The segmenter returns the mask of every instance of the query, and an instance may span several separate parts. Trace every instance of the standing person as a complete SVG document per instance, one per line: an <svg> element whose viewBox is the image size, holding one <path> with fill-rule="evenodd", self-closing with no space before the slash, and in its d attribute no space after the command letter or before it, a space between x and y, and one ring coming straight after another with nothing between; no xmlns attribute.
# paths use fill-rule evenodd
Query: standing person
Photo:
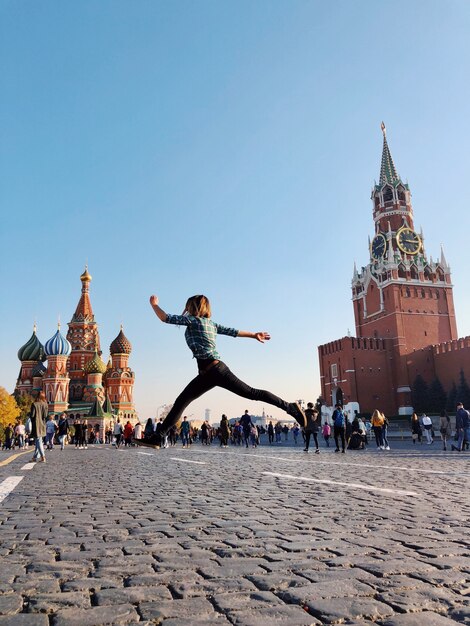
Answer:
<svg viewBox="0 0 470 626"><path fill-rule="evenodd" d="M298 443L298 438L300 431L298 424L295 424L295 425L292 430L292 432L294 440L294 444L297 445ZM305 412L306 414L306 411ZM308 421L308 418L307 419Z"/></svg>
<svg viewBox="0 0 470 626"><path fill-rule="evenodd" d="M155 313L162 322L177 325L183 325L187 327L185 334L187 344L197 361L199 373L187 386L175 401L174 405L166 417L162 429L162 435L165 436L170 427L179 420L185 408L194 400L215 387L222 387L242 397L252 400L262 401L281 409L296 419L303 428L305 424L305 416L298 402L288 402L265 390L256 389L239 380L220 359L216 349L216 334L222 334L234 337L243 337L255 339L262 343L270 339L270 335L265 331L253 332L243 331L222 326L213 322L211 318L211 307L208 298L203 295L196 295L188 299L182 315L175 315L167 314L159 305L157 296L151 295L150 303Z"/></svg>
<svg viewBox="0 0 470 626"><path fill-rule="evenodd" d="M421 417L422 425L423 423L424 431L426 436L427 444L430 445L433 443L432 430L432 422L431 418L424 413Z"/></svg>
<svg viewBox="0 0 470 626"><path fill-rule="evenodd" d="M46 401L44 392L40 391L37 396L37 400L31 405L30 415L31 423L31 435L35 440L35 450L33 460L34 461L46 462L43 439L46 434L46 421L48 413L48 406Z"/></svg>
<svg viewBox="0 0 470 626"><path fill-rule="evenodd" d="M190 430L190 424L188 421L186 416L184 416L181 425L181 429L180 431L182 440L183 448L189 448Z"/></svg>
<svg viewBox="0 0 470 626"><path fill-rule="evenodd" d="M381 414L383 419L382 434L383 443L385 451L386 450L390 450L389 442L387 436L389 422L387 418L382 411Z"/></svg>
<svg viewBox="0 0 470 626"><path fill-rule="evenodd" d="M124 427L124 441L125 447L131 447L133 431L133 427L129 420L128 420Z"/></svg>
<svg viewBox="0 0 470 626"><path fill-rule="evenodd" d="M281 426L280 422L277 422L274 428L275 432L276 439L276 443L281 443L282 424Z"/></svg>
<svg viewBox="0 0 470 626"><path fill-rule="evenodd" d="M82 436L82 445L84 449L87 449L88 445L89 433L88 421L86 418L83 420L81 436Z"/></svg>
<svg viewBox="0 0 470 626"><path fill-rule="evenodd" d="M456 420L456 432L458 436L457 444L456 446L452 444L451 448L452 450L463 451L464 443L466 441L470 441L470 421L469 412L464 408L463 403L459 402L457 405Z"/></svg>
<svg viewBox="0 0 470 626"><path fill-rule="evenodd" d="M252 423L250 430L250 441L253 448L256 448L258 444L258 431L256 426Z"/></svg>
<svg viewBox="0 0 470 626"><path fill-rule="evenodd" d="M119 417L118 417L114 426L114 430L113 432L115 439L116 444L116 448L119 448L121 444L123 433L123 428Z"/></svg>
<svg viewBox="0 0 470 626"><path fill-rule="evenodd" d="M336 446L335 453L340 452L339 443L339 437L341 440L342 447L341 452L345 454L345 416L342 409L342 405L338 403L335 405L335 409L332 415L333 426L334 430L334 437Z"/></svg>
<svg viewBox="0 0 470 626"><path fill-rule="evenodd" d="M25 449L25 436L26 432L25 425L19 419L15 428L15 434L17 438L18 442L18 445L20 449Z"/></svg>
<svg viewBox="0 0 470 626"><path fill-rule="evenodd" d="M330 447L329 441L331 434L331 428L328 422L326 421L322 429L322 433L327 447Z"/></svg>
<svg viewBox="0 0 470 626"><path fill-rule="evenodd" d="M52 413L48 418L46 422L46 445L47 449L53 449L54 445L54 439L57 428L57 425L54 419Z"/></svg>
<svg viewBox="0 0 470 626"><path fill-rule="evenodd" d="M252 419L247 409L244 414L239 421L242 427L243 435L243 439L247 449L249 447L250 435L252 424Z"/></svg>
<svg viewBox="0 0 470 626"><path fill-rule="evenodd" d="M223 414L221 419L220 426L220 446L226 448L228 444L228 441L230 433L229 425L227 415Z"/></svg>
<svg viewBox="0 0 470 626"><path fill-rule="evenodd" d="M82 424L80 419L76 419L74 423L74 431L75 447L76 449L80 447L81 436L82 430Z"/></svg>
<svg viewBox="0 0 470 626"><path fill-rule="evenodd" d="M319 413L314 407L313 403L309 402L307 405L307 408L305 412L307 420L307 424L305 430L305 447L304 452L308 452L309 448L310 438L313 435L314 440L316 449L315 448L315 453L319 453L318 433L320 424L319 423Z"/></svg>
<svg viewBox="0 0 470 626"><path fill-rule="evenodd" d="M11 450L12 448L12 443L14 443L14 429L12 424L8 424L5 428L4 432L5 438L4 446L3 446L5 450Z"/></svg>
<svg viewBox="0 0 470 626"><path fill-rule="evenodd" d="M66 413L64 411L60 416L58 424L58 436L60 444L60 449L64 451L65 441L68 434L69 428L69 424Z"/></svg>
<svg viewBox="0 0 470 626"><path fill-rule="evenodd" d="M142 437L142 425L139 420L135 425L134 430L134 438L138 440L140 440Z"/></svg>
<svg viewBox="0 0 470 626"><path fill-rule="evenodd" d="M383 439L383 417L381 412L377 409L372 413L371 423L375 436L378 451L379 450L385 450Z"/></svg>
<svg viewBox="0 0 470 626"><path fill-rule="evenodd" d="M441 437L443 444L443 450L447 450L447 440L451 438L452 432L450 418L445 410L443 410L440 415L440 431Z"/></svg>
<svg viewBox="0 0 470 626"><path fill-rule="evenodd" d="M268 427L267 432L268 430L268 440L270 445L272 445L274 441L274 427L272 423L272 421L270 421Z"/></svg>
<svg viewBox="0 0 470 626"><path fill-rule="evenodd" d="M411 428L413 444L415 444L417 439L419 441L418 442L422 444L422 431L420 422L418 417L416 413L413 413L411 420Z"/></svg>
<svg viewBox="0 0 470 626"><path fill-rule="evenodd" d="M201 426L201 434L200 436L201 444L205 445L209 445L209 440L208 442L209 434L209 426L207 422L208 421L204 421Z"/></svg>
<svg viewBox="0 0 470 626"><path fill-rule="evenodd" d="M153 419L149 417L146 423L144 430L144 439L147 440L151 440L154 434L154 424L152 420Z"/></svg>

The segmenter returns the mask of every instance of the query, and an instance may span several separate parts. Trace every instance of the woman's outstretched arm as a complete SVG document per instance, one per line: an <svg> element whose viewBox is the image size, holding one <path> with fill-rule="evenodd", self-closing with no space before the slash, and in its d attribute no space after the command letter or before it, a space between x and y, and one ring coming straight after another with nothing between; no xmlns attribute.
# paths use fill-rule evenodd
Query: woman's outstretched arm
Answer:
<svg viewBox="0 0 470 626"><path fill-rule="evenodd" d="M255 339L260 342L263 343L271 338L270 334L266 332L254 332L239 330L237 336L240 337L251 338Z"/></svg>
<svg viewBox="0 0 470 626"><path fill-rule="evenodd" d="M158 304L159 301L157 296L153 294L150 298L150 304L152 307L155 313L162 322L166 322L167 318L167 313L161 309L159 305Z"/></svg>

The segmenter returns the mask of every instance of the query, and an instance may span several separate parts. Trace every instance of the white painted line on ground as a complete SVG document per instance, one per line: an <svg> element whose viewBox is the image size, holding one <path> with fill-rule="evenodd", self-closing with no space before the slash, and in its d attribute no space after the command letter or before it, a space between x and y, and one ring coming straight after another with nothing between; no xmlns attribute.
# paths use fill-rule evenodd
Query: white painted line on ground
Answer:
<svg viewBox="0 0 470 626"><path fill-rule="evenodd" d="M19 483L23 480L24 476L12 476L5 479L0 485L0 503L8 496Z"/></svg>
<svg viewBox="0 0 470 626"><path fill-rule="evenodd" d="M29 463L27 463L21 467L21 470L30 470L34 468L36 464L33 462Z"/></svg>
<svg viewBox="0 0 470 626"><path fill-rule="evenodd" d="M349 467L364 467L376 469L386 469L402 471L434 474L443 475L453 475L453 472L409 467L370 464L364 463L349 463L346 461L323 461L320 454L315 456L313 452L310 457L314 457L313 464L339 465ZM215 451L197 450L195 449L190 451L194 453L211 454L219 454L223 455L228 454L266 459L279 460L289 462L302 462L307 461L309 457L306 455L297 457L289 457L291 458L269 455L262 455L254 453L223 451Z"/></svg>
<svg viewBox="0 0 470 626"><path fill-rule="evenodd" d="M199 464L203 465L207 464L206 462L196 461L191 461L191 460L174 457L170 457L170 460L172 460L189 463L195 464Z"/></svg>
<svg viewBox="0 0 470 626"><path fill-rule="evenodd" d="M137 453L142 455L146 455L153 456L153 454L151 453L138 451Z"/></svg>
<svg viewBox="0 0 470 626"><path fill-rule="evenodd" d="M369 491L376 491L389 494L412 496L416 496L419 495L415 492L395 489L385 488L355 483L349 483L323 479L317 479L308 477L289 475L291 474L285 474L270 472L262 472L262 474L276 477L305 482L311 482L331 485L364 490Z"/></svg>

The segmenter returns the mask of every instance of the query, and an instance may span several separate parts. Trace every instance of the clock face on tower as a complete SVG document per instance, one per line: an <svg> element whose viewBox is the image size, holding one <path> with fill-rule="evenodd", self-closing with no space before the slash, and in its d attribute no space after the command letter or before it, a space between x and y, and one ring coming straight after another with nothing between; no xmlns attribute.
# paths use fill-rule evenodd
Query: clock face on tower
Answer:
<svg viewBox="0 0 470 626"><path fill-rule="evenodd" d="M396 237L398 246L401 251L407 254L414 255L420 251L421 247L421 240L418 234L411 229L406 227L402 227L397 233Z"/></svg>
<svg viewBox="0 0 470 626"><path fill-rule="evenodd" d="M373 258L377 260L383 258L385 254L386 248L386 240L383 234L379 233L379 234L375 236L372 242L371 247L371 254Z"/></svg>

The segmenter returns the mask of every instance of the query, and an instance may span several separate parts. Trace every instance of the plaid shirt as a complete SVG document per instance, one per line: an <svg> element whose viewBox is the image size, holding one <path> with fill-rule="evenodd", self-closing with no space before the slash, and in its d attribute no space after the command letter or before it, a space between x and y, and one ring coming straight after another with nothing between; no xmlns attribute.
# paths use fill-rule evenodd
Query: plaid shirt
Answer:
<svg viewBox="0 0 470 626"><path fill-rule="evenodd" d="M177 315L167 314L166 323L187 326L185 333L186 342L193 354L193 357L199 360L216 359L221 359L216 349L216 334L222 334L237 337L238 330L219 325L212 321L210 318L196 317L189 315Z"/></svg>

